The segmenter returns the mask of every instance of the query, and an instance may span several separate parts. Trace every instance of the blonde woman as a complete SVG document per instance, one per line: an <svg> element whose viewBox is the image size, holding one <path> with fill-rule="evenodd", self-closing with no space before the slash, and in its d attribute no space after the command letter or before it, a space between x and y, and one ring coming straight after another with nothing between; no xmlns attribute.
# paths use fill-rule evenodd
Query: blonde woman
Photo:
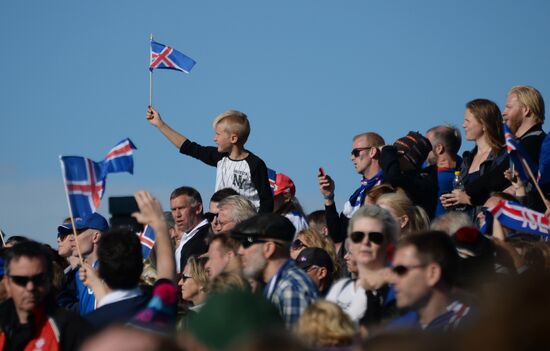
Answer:
<svg viewBox="0 0 550 351"><path fill-rule="evenodd" d="M430 223L429 218L424 209L419 206L415 206L403 191L397 191L399 192L381 195L377 201L377 205L389 211L397 222L399 224L401 235L416 232L428 230Z"/></svg>
<svg viewBox="0 0 550 351"><path fill-rule="evenodd" d="M183 300L192 303L191 311L198 312L206 299L209 280L207 271L205 267L206 258L196 258L193 256L189 258L178 283L181 289L181 296Z"/></svg>
<svg viewBox="0 0 550 351"><path fill-rule="evenodd" d="M357 333L355 325L347 314L336 304L325 300L318 300L304 310L297 323L295 329L297 336L309 346L317 349L322 348L351 346Z"/></svg>
<svg viewBox="0 0 550 351"><path fill-rule="evenodd" d="M323 249L328 253L332 260L334 269L333 277L334 281L340 277L341 268L338 261L334 244L330 238L324 236L312 228L300 231L297 235L295 239L291 244L290 253L291 258L295 260L303 249L309 247L317 247Z"/></svg>

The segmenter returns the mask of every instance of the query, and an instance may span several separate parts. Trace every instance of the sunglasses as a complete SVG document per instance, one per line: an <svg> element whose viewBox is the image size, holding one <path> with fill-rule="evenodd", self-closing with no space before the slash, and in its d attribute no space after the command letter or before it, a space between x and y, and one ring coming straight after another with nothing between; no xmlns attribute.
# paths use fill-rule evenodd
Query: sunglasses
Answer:
<svg viewBox="0 0 550 351"><path fill-rule="evenodd" d="M359 243L363 241L367 234L369 242L373 243L374 244L381 245L384 241L384 236L382 233L378 232L370 232L366 233L358 231L357 231L350 233L350 238L353 243Z"/></svg>
<svg viewBox="0 0 550 351"><path fill-rule="evenodd" d="M206 218L209 223L212 223L218 215L217 213L208 212L204 213L204 214L205 220Z"/></svg>
<svg viewBox="0 0 550 351"><path fill-rule="evenodd" d="M240 238L238 239L243 248L246 249L255 244L259 243L274 242L275 244L279 244L278 243L273 241L273 240L257 238L252 237L248 236L249 237Z"/></svg>
<svg viewBox="0 0 550 351"><path fill-rule="evenodd" d="M17 285L25 288L30 280L32 282L34 286L42 286L47 282L48 278L46 274L45 273L41 273L33 276L27 276L9 275L9 278Z"/></svg>
<svg viewBox="0 0 550 351"><path fill-rule="evenodd" d="M421 265L414 265L408 266L402 265L398 265L392 268L392 272L401 277L406 275L410 270L417 268L421 268L427 266L423 264Z"/></svg>
<svg viewBox="0 0 550 351"><path fill-rule="evenodd" d="M291 243L291 249L295 250L299 250L307 247L301 240L297 239Z"/></svg>
<svg viewBox="0 0 550 351"><path fill-rule="evenodd" d="M359 157L361 151L366 150L373 148L373 146L370 146L368 147L355 148L353 150L352 148L351 155L355 157Z"/></svg>
<svg viewBox="0 0 550 351"><path fill-rule="evenodd" d="M193 277L190 275L183 273L181 275L181 279L184 281L188 279L192 279Z"/></svg>

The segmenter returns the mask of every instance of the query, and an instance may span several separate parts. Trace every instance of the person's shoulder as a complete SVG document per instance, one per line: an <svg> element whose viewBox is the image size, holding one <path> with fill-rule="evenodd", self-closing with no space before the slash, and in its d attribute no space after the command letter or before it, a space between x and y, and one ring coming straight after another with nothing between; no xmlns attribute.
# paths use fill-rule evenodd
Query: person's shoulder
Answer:
<svg viewBox="0 0 550 351"><path fill-rule="evenodd" d="M245 151L248 152L247 158L246 156L245 159L248 163L258 164L257 165L261 166L266 167L266 165L262 158L255 154L249 150L247 150Z"/></svg>

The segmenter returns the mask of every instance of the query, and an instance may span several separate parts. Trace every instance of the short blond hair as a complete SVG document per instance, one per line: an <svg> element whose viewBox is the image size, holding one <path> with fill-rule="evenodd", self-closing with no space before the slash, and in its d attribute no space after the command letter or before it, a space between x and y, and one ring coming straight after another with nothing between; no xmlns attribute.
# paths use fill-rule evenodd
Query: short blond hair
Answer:
<svg viewBox="0 0 550 351"><path fill-rule="evenodd" d="M235 110L229 110L220 114L214 119L213 124L214 130L219 124L223 123L223 130L231 134L235 134L238 138L238 142L242 145L246 143L250 133L250 125L246 114L242 112Z"/></svg>
<svg viewBox="0 0 550 351"><path fill-rule="evenodd" d="M296 324L295 331L299 338L304 340L308 346L316 348L340 346L350 346L356 334L355 325L347 314L336 304L325 300L317 300L305 309Z"/></svg>
<svg viewBox="0 0 550 351"><path fill-rule="evenodd" d="M543 123L545 119L545 107L543 98L539 91L533 87L529 86L515 86L510 89L508 95L515 94L518 100L523 106L527 107L538 122Z"/></svg>

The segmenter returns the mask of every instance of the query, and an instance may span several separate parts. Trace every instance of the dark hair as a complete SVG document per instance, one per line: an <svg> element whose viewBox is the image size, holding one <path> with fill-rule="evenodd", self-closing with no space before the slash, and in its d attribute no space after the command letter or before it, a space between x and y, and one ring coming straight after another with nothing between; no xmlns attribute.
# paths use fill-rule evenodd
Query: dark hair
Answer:
<svg viewBox="0 0 550 351"><path fill-rule="evenodd" d="M210 202L214 202L218 203L225 198L234 195L240 195L237 191L232 188L222 188L214 193L210 199Z"/></svg>
<svg viewBox="0 0 550 351"><path fill-rule="evenodd" d="M505 140L502 126L503 120L500 109L498 107L494 102L486 99L476 99L467 103L466 107L480 124L484 127L484 133L486 133L488 142L493 152L496 153L504 147Z"/></svg>
<svg viewBox="0 0 550 351"><path fill-rule="evenodd" d="M172 192L170 196L170 200L171 200L178 197L183 195L187 196L192 199L191 200L191 204L190 205L195 208L198 204L202 204L202 199L200 193L195 189L191 187L185 186L183 186L176 189Z"/></svg>
<svg viewBox="0 0 550 351"><path fill-rule="evenodd" d="M514 195L504 192L491 192L490 195L490 197L497 197L507 201L515 202L519 202L519 200Z"/></svg>
<svg viewBox="0 0 550 351"><path fill-rule="evenodd" d="M449 235L440 231L427 231L405 236L397 243L397 249L409 246L415 247L418 257L422 264L436 263L441 269L442 274L441 281L449 287L453 286L456 280L458 264L458 255L455 247Z"/></svg>
<svg viewBox="0 0 550 351"><path fill-rule="evenodd" d="M97 251L99 266L99 275L111 289L131 289L136 287L139 282L141 274L143 270L143 261L141 245L137 235L127 228L116 228L102 235L99 241Z"/></svg>
<svg viewBox="0 0 550 351"><path fill-rule="evenodd" d="M313 222L317 224L326 226L327 225L326 221L325 210L316 210L307 215L307 221L308 223Z"/></svg>
<svg viewBox="0 0 550 351"><path fill-rule="evenodd" d="M5 259L5 274L8 275L9 273L9 266L11 261L20 259L21 257L34 258L42 259L44 263L45 273L51 278L53 270L53 265L52 263L53 259L47 247L42 244L35 241L28 240L26 241L20 242L9 248L4 251Z"/></svg>
<svg viewBox="0 0 550 351"><path fill-rule="evenodd" d="M427 131L432 133L436 143L442 143L447 153L451 155L457 155L460 149L461 145L461 136L460 132L456 127L449 125L440 125L442 126L437 126L430 129Z"/></svg>
<svg viewBox="0 0 550 351"><path fill-rule="evenodd" d="M13 235L15 236L12 236L6 240L6 245L9 244L15 245L16 244L26 242L28 242L32 240L28 238L27 237L18 235Z"/></svg>

